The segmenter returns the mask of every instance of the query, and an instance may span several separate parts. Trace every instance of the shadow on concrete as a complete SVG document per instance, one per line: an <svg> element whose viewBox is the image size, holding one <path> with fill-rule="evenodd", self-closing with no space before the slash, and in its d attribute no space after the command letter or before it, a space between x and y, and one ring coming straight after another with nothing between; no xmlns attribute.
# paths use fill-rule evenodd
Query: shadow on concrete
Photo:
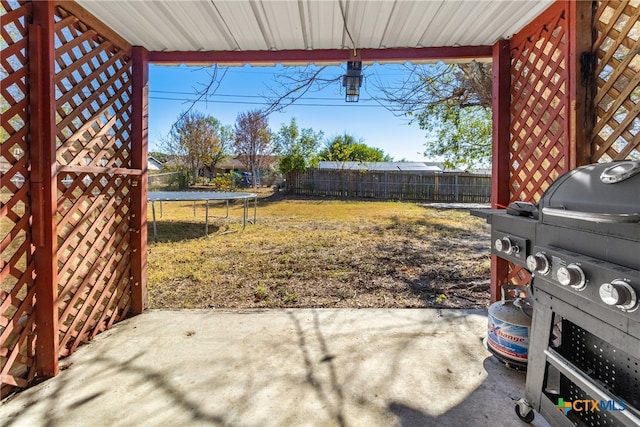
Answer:
<svg viewBox="0 0 640 427"><path fill-rule="evenodd" d="M491 357L482 346L478 332L485 328L481 311L443 310L308 310L218 311L214 310L152 311L121 323L81 348L64 362L71 365L57 377L24 391L0 406L0 417L6 427L87 425L96 426L164 425L271 426L327 425L332 426L516 426L521 424L514 413L512 402L524 388L524 375L506 369Z"/></svg>
<svg viewBox="0 0 640 427"><path fill-rule="evenodd" d="M318 364L313 362L307 342L306 334L303 330L299 320L292 312L287 312L290 318L295 327L300 351L302 356L305 372L305 378L307 382L313 389L317 397L322 403L331 419L335 421L336 425L342 427L346 426L345 418L343 414L345 399L340 382L336 373L336 368L334 363L335 355L330 353L326 342L321 330L317 313L313 313L313 328L320 347L321 354L320 363L324 364L329 371L329 381L328 388L323 387L321 382L316 372ZM332 394L335 399L331 399L328 394Z"/></svg>

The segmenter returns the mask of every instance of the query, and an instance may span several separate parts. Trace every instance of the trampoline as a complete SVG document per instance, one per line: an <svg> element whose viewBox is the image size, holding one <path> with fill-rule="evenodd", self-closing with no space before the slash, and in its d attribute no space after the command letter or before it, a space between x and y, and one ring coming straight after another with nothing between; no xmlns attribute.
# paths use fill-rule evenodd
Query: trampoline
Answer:
<svg viewBox="0 0 640 427"><path fill-rule="evenodd" d="M194 217L196 212L196 202L201 201L205 202L205 235L208 235L209 221L208 223L209 213L209 201L222 201L226 202L226 219L229 215L229 201L234 200L243 200L243 215L242 219L243 223L242 230L245 229L249 214L249 202L252 198L254 202L253 223L256 223L257 199L257 195L253 193L235 192L192 191L179 191L177 192L169 191L148 192L148 202L151 202L152 212L154 241L157 241L157 231L155 202L160 202L160 217L162 217L162 202L194 201Z"/></svg>

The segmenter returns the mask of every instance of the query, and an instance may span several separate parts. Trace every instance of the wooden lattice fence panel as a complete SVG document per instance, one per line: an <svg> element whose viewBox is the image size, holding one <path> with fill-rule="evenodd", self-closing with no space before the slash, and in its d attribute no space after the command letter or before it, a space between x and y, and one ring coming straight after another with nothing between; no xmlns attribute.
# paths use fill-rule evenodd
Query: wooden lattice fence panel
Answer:
<svg viewBox="0 0 640 427"><path fill-rule="evenodd" d="M511 85L510 164L509 197L510 201L520 200L524 201L537 202L550 184L568 169L569 149L567 129L568 97L568 28L567 11L563 4L559 3L551 7L526 28L513 38L511 46ZM506 282L521 284L529 283L531 276L527 271L510 263Z"/></svg>
<svg viewBox="0 0 640 427"><path fill-rule="evenodd" d="M510 200L537 201L549 185L567 169L568 149L566 129L567 113L567 28L566 10L561 7L552 7L539 18L536 25L532 25L529 33L524 32L515 37L512 43L511 89Z"/></svg>
<svg viewBox="0 0 640 427"><path fill-rule="evenodd" d="M592 161L605 161L629 159L640 159L640 0L629 1L600 1L596 15L595 23L598 34L594 47L597 56L596 79L597 92L594 100L596 115L592 152Z"/></svg>
<svg viewBox="0 0 640 427"><path fill-rule="evenodd" d="M58 169L58 299L60 352L63 356L74 350L80 344L124 317L129 310L131 278L130 267L130 215L132 179L123 170L131 167L131 66L130 53L119 48L62 7L58 7L55 19L57 157Z"/></svg>
<svg viewBox="0 0 640 427"><path fill-rule="evenodd" d="M25 4L14 1L1 1L0 7L1 32L0 47L0 112L2 116L0 127L0 166L2 186L0 196L0 243L1 255L0 292L0 397L4 396L14 387L25 387L35 374L34 353L35 328L34 291L34 264L30 223L30 201L29 146L27 140L29 129L28 104L28 24L30 20L31 8L29 3Z"/></svg>

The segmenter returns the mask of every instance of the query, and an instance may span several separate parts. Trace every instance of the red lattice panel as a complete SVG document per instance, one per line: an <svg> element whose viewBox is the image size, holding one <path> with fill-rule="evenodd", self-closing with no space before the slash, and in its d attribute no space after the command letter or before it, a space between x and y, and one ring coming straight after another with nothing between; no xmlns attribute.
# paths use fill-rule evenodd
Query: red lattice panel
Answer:
<svg viewBox="0 0 640 427"><path fill-rule="evenodd" d="M568 164L568 137L566 133L567 109L568 50L567 41L567 11L561 7L554 7L539 17L536 22L526 28L512 41L511 84L510 201L519 200L537 202L551 183L567 170ZM525 284L532 278L527 271L510 263L507 281L512 283Z"/></svg>
<svg viewBox="0 0 640 427"><path fill-rule="evenodd" d="M544 24L533 27L535 31L527 35L519 35L518 41L512 45L511 94L510 200L538 201L544 191L567 168L567 138L566 131L567 109L567 71L566 10L558 9L556 13L544 15L547 20Z"/></svg>
<svg viewBox="0 0 640 427"><path fill-rule="evenodd" d="M30 4L2 1L0 5L1 37L0 72L0 111L1 115L0 132L0 166L2 187L0 191L0 247L1 251L0 296L0 397L3 397L15 387L25 387L33 379L35 372L34 363L35 321L34 298L34 263L31 243L29 183L29 147L26 139L29 129L28 104L28 38L27 23L30 19L31 9Z"/></svg>
<svg viewBox="0 0 640 427"><path fill-rule="evenodd" d="M640 1L600 1L596 15L595 23L598 34L594 47L597 57L596 81L597 91L594 102L596 109L596 119L592 149L593 161L607 161L629 159L640 159Z"/></svg>
<svg viewBox="0 0 640 427"><path fill-rule="evenodd" d="M61 356L69 354L80 344L124 317L129 310L130 298L130 195L132 179L117 169L131 168L131 69L129 52L125 52L62 8L58 6L55 27L56 67L56 102L58 182L58 229L59 335Z"/></svg>
<svg viewBox="0 0 640 427"><path fill-rule="evenodd" d="M79 345L124 316L129 308L130 267L129 214L131 181L119 175L64 173L58 181L58 212L59 216L58 231L60 243L58 251L59 279L59 326L61 355L66 355Z"/></svg>

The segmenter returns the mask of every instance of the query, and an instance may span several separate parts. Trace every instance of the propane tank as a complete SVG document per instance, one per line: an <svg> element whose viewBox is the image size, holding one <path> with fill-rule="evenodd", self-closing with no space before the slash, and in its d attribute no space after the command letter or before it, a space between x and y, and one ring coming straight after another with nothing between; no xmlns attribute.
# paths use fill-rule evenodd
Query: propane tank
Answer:
<svg viewBox="0 0 640 427"><path fill-rule="evenodd" d="M488 312L488 333L485 341L487 349L501 362L508 367L520 370L526 370L529 338L532 316L532 300L529 286L502 285L502 298L490 306Z"/></svg>

